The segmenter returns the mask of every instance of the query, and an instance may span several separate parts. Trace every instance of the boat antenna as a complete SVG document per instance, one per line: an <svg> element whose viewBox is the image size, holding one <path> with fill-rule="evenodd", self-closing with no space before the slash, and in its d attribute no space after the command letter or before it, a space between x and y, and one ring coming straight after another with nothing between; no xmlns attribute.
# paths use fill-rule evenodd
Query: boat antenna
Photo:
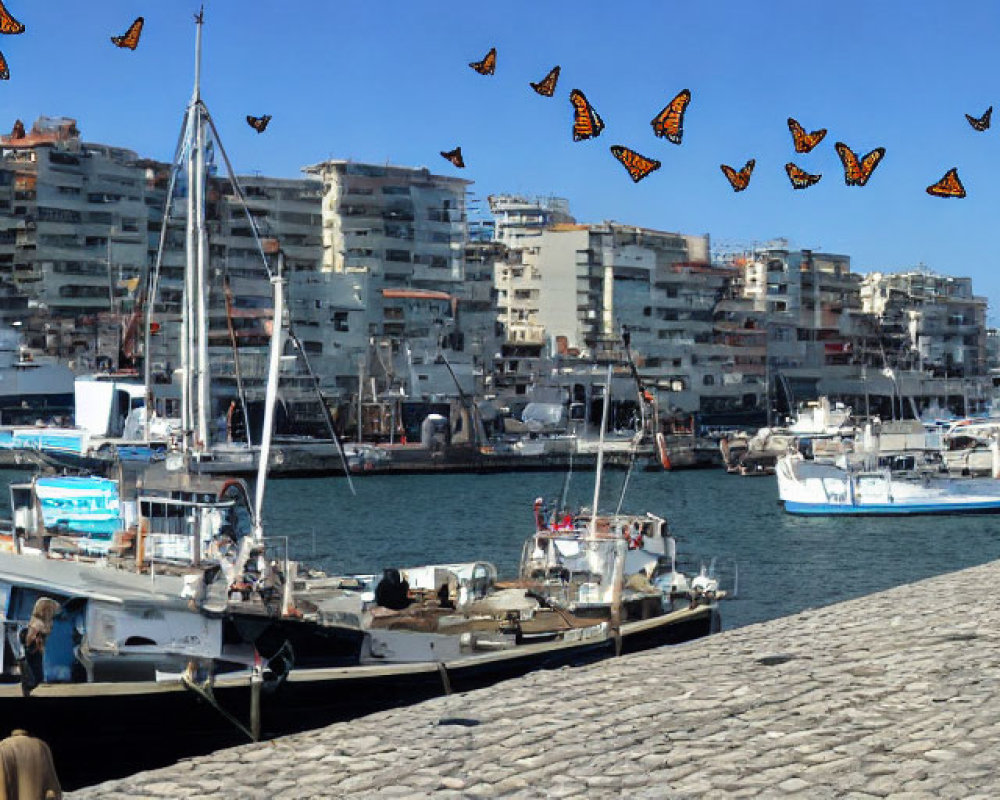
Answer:
<svg viewBox="0 0 1000 800"><path fill-rule="evenodd" d="M601 422L599 437L592 511L590 525L590 537L596 537L598 506L603 465L605 435L611 391L612 364L608 363L607 376L604 391Z"/></svg>
<svg viewBox="0 0 1000 800"><path fill-rule="evenodd" d="M642 380L638 372L630 352L630 342L631 336L628 326L623 324L621 328L622 339L629 368L636 385L641 419L640 438L646 434L645 398L646 392ZM637 443L633 443L629 456L629 460L625 476L620 493L615 513L616 515L620 513L628 486L635 459ZM655 432L657 425L657 415L654 413L652 427Z"/></svg>
<svg viewBox="0 0 1000 800"><path fill-rule="evenodd" d="M568 497L568 492L573 470L573 450L571 447L569 454L568 468L564 480L559 503L557 510L557 514L564 513L567 507Z"/></svg>
<svg viewBox="0 0 1000 800"><path fill-rule="evenodd" d="M629 454L629 460L619 497L615 513L616 515L620 513L628 486L635 459L635 449L634 445Z"/></svg>

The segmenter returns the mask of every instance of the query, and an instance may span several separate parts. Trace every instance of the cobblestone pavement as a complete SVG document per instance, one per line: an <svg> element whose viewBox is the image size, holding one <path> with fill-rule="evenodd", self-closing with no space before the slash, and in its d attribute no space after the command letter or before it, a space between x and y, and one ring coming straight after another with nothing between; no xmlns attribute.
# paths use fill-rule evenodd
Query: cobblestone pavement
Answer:
<svg viewBox="0 0 1000 800"><path fill-rule="evenodd" d="M262 743L238 747L75 792L71 798L219 798L513 797L524 798L663 797L946 798L1000 798L1000 605L991 586L1000 585L1000 561L859 599L673 646L582 667L540 672L490 687Z"/></svg>

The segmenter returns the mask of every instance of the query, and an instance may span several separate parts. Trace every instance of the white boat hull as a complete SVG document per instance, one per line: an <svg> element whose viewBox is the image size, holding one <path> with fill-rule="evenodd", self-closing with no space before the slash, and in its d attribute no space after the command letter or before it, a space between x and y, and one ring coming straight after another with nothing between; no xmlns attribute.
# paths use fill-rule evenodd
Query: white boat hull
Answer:
<svg viewBox="0 0 1000 800"><path fill-rule="evenodd" d="M793 514L812 515L893 515L979 513L1000 513L1000 481L990 478L970 478L962 479L933 477L918 479L895 477L887 470L871 472L850 472L839 467L807 461L797 456L786 456L779 460L776 471L780 499L786 511Z"/></svg>

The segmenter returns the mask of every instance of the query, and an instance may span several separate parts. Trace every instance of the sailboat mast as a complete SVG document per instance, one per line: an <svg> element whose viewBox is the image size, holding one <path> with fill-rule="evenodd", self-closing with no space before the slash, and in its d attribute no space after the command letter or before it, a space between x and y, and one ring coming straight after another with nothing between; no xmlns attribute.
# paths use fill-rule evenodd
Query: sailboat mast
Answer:
<svg viewBox="0 0 1000 800"><path fill-rule="evenodd" d="M205 215L205 193L206 183L205 160L205 127L199 102L195 109L196 135L194 189L197 239L196 244L196 272L195 287L196 293L197 387L197 410L198 438L201 449L209 446L209 415L210 405L209 384L207 302L208 287L207 242Z"/></svg>
<svg viewBox="0 0 1000 800"><path fill-rule="evenodd" d="M277 272L271 278L274 297L274 307L269 357L269 367L266 388L264 416L259 456L253 526L254 536L259 542L263 537L262 514L267 472L272 435L273 422L280 368L280 364L284 341L284 283L283 274L284 256L279 250Z"/></svg>
<svg viewBox="0 0 1000 800"><path fill-rule="evenodd" d="M197 386L196 390L197 410L197 438L200 448L206 448L209 443L208 413L209 409L209 385L207 321L207 243L205 216L205 190L206 186L205 157L206 139L200 88L202 41L204 12L201 8L196 18L195 80L192 101L194 117L194 137L195 170L190 189L194 197L195 226L193 232L196 236L195 251L195 273L193 289L197 293L192 303L195 323L193 334L196 349L191 355L192 360L196 359Z"/></svg>
<svg viewBox="0 0 1000 800"><path fill-rule="evenodd" d="M194 337L193 320L194 312L195 210L194 197L191 184L194 171L194 160L193 149L189 145L186 160L187 189L186 206L184 292L181 326L181 365L182 379L181 390L183 445L185 452L189 449L193 427L192 368ZM190 108L189 113L188 137L192 136L192 124L194 120L194 109Z"/></svg>

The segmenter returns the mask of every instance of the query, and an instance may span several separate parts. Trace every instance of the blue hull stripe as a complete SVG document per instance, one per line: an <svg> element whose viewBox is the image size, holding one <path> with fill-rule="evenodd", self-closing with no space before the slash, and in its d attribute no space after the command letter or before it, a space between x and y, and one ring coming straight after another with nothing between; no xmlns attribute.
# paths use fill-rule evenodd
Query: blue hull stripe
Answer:
<svg viewBox="0 0 1000 800"><path fill-rule="evenodd" d="M987 501L943 503L886 504L854 505L834 504L818 504L784 501L785 510L790 513L804 515L868 515L893 516L923 514L996 513L1000 513L1000 499Z"/></svg>

